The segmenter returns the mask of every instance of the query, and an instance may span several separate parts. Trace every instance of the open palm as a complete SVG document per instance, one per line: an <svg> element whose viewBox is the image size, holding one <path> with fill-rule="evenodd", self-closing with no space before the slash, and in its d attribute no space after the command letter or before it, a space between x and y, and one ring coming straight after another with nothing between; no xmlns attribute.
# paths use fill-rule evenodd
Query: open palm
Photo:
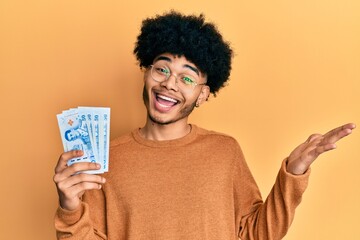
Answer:
<svg viewBox="0 0 360 240"><path fill-rule="evenodd" d="M325 152L337 148L335 143L344 137L349 135L356 126L352 123L349 123L342 126L336 128L330 131L323 135L321 134L312 134L307 140L307 141L301 144L293 150L289 156L287 164L287 172L297 175L302 174L306 171L319 155Z"/></svg>

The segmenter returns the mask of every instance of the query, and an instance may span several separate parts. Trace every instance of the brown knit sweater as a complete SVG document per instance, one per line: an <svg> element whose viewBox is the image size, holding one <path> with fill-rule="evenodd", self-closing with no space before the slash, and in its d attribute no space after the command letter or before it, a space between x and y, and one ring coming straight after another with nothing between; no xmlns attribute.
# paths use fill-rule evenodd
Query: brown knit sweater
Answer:
<svg viewBox="0 0 360 240"><path fill-rule="evenodd" d="M110 152L110 171L103 176L108 180L102 190L94 190L86 192L83 197L83 203L77 210L69 211L58 208L55 219L55 224L58 238L85 240L99 239L124 240L234 240L239 237L243 240L268 240L281 239L286 233L293 219L295 210L307 185L309 175L309 171L302 176L295 176L286 172L286 160L282 165L273 188L264 204L258 188L249 170L237 141L229 136L202 129L193 124L191 133L180 139L165 141L154 141L143 139L138 130L112 141Z"/></svg>

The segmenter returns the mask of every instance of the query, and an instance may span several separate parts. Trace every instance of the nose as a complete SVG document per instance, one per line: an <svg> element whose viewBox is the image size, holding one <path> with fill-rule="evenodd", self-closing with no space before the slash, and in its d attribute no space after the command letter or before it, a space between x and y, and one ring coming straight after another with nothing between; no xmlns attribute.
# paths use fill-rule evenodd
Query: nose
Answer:
<svg viewBox="0 0 360 240"><path fill-rule="evenodd" d="M172 90L176 92L178 91L177 80L177 76L173 74L171 74L166 80L161 83L161 86L165 87L169 90Z"/></svg>

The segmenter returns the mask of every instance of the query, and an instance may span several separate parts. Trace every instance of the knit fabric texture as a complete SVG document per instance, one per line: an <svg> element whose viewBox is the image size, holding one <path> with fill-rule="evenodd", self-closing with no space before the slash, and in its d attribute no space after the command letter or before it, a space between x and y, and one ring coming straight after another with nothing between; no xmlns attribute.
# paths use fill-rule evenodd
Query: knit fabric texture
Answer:
<svg viewBox="0 0 360 240"><path fill-rule="evenodd" d="M110 155L110 171L103 176L108 180L101 190L93 190L85 192L81 206L73 211L67 211L59 207L55 217L55 225L58 239L72 239L85 240L99 239L122 240L231 240L272 240L281 239L286 233L294 217L295 211L307 186L310 170L299 176L292 175L286 172L286 159L283 161L274 185L265 202L247 165L238 142L232 137L192 125L192 131L183 138L166 141L154 141L143 138L138 129L111 142Z"/></svg>

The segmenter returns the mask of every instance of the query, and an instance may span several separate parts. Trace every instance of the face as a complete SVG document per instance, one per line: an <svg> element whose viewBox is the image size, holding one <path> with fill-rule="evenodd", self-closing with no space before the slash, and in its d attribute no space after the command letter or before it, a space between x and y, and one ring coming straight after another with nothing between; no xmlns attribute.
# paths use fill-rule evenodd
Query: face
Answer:
<svg viewBox="0 0 360 240"><path fill-rule="evenodd" d="M158 82L154 80L151 74L151 66L147 69L144 75L144 82L143 97L145 105L147 109L148 119L155 123L163 125L181 121L187 123L187 119L189 115L193 110L196 104L201 105L208 97L210 92L208 86L200 84L206 83L206 77L193 63L189 61L183 56L176 56L166 53L155 58L153 64L164 67L171 72L170 78L162 82ZM191 76L198 84L192 89L184 89L179 82L181 76Z"/></svg>

